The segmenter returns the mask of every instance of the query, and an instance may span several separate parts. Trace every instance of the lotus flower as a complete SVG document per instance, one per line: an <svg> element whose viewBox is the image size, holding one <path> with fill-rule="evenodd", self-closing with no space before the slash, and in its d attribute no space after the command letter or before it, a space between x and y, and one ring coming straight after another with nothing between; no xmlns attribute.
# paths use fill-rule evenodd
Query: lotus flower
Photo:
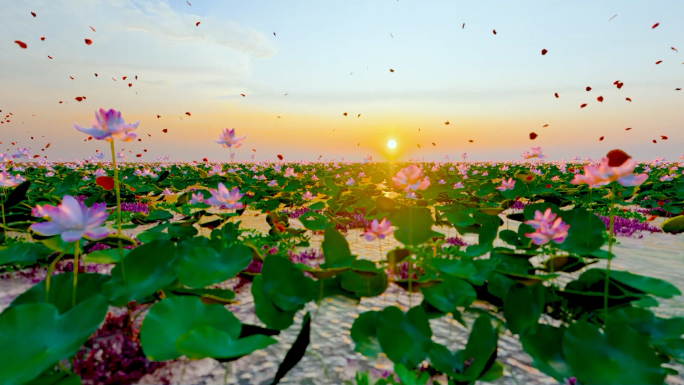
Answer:
<svg viewBox="0 0 684 385"><path fill-rule="evenodd" d="M547 208L544 213L543 213L538 210L535 212L534 219L526 221L524 223L531 226L532 228L537 229L541 228L541 223L549 223L553 222L556 218L558 214L552 213L551 208Z"/></svg>
<svg viewBox="0 0 684 385"><path fill-rule="evenodd" d="M303 199L309 201L315 199L316 197L315 195L311 195L313 194L309 191L306 191L302 196Z"/></svg>
<svg viewBox="0 0 684 385"><path fill-rule="evenodd" d="M141 170L136 170L134 173L134 175L142 177L157 177L157 175L148 168L143 168L141 172Z"/></svg>
<svg viewBox="0 0 684 385"><path fill-rule="evenodd" d="M0 171L0 187L14 187L18 185L19 184L16 179L12 175L7 173L6 171L2 171L1 173Z"/></svg>
<svg viewBox="0 0 684 385"><path fill-rule="evenodd" d="M108 216L105 203L96 203L89 208L84 204L79 202L73 197L69 195L65 195L62 200L62 203L55 207L47 205L32 212L49 217L50 221L31 225L30 229L39 234L46 236L61 235L61 239L66 242L75 242L85 235L87 237L94 240L102 239L109 234L109 230L104 227L100 227L106 222Z"/></svg>
<svg viewBox="0 0 684 385"><path fill-rule="evenodd" d="M98 169L92 173L96 177L106 176L108 174L102 169Z"/></svg>
<svg viewBox="0 0 684 385"><path fill-rule="evenodd" d="M37 217L47 217L49 212L52 210L56 209L56 207L51 205L46 205L42 206L38 204L36 206L32 208L31 213L32 216Z"/></svg>
<svg viewBox="0 0 684 385"><path fill-rule="evenodd" d="M297 177L297 174L295 173L293 168L289 167L287 169L286 167L285 173L282 175L285 177Z"/></svg>
<svg viewBox="0 0 684 385"><path fill-rule="evenodd" d="M355 185L355 183L354 179L350 177L345 184L345 185L350 186L351 186Z"/></svg>
<svg viewBox="0 0 684 385"><path fill-rule="evenodd" d="M503 179L501 181L501 186L495 188L498 190L503 191L510 190L514 189L515 185L516 182L511 178L507 179L509 180Z"/></svg>
<svg viewBox="0 0 684 385"><path fill-rule="evenodd" d="M403 189L416 190L423 190L427 189L431 182L427 179L423 179L423 173L421 168L415 165L411 165L398 172L392 179L395 183L395 187Z"/></svg>
<svg viewBox="0 0 684 385"><path fill-rule="evenodd" d="M74 124L74 127L79 131L91 136L95 139L100 140L112 141L116 139L128 142L133 140L137 137L132 131L138 127L139 121L132 124L125 123L120 112L113 109L105 110L102 108L95 112L95 118L92 123L92 128L83 128Z"/></svg>
<svg viewBox="0 0 684 385"><path fill-rule="evenodd" d="M521 156L525 159L531 159L536 158L541 160L542 159L546 158L546 155L542 155L542 151L541 147L532 147L530 151L525 151Z"/></svg>
<svg viewBox="0 0 684 385"><path fill-rule="evenodd" d="M525 236L532 239L533 243L537 245L543 245L549 242L552 242L558 244L563 243L568 234L569 225L564 223L561 218L557 218L556 214L551 213L551 209L547 207L547 210L542 214L538 209L535 213L535 220L526 221L525 223L533 227L536 231L532 233L526 233Z"/></svg>
<svg viewBox="0 0 684 385"><path fill-rule="evenodd" d="M230 192L223 183L218 183L218 190L211 190L212 197L206 199L204 203L211 205L222 205L230 209L241 209L244 207L243 203L238 201L245 195L240 193L238 187L233 188Z"/></svg>
<svg viewBox="0 0 684 385"><path fill-rule="evenodd" d="M191 194L191 198L189 201L190 204L195 204L204 203L204 199L202 194L200 193L193 193Z"/></svg>
<svg viewBox="0 0 684 385"><path fill-rule="evenodd" d="M648 178L647 173L638 174L634 174L633 171L637 164L637 162L623 151L619 150L611 150L606 157L602 157L600 166L583 166L584 175L576 174L571 182L573 184L606 185L611 182L615 181L624 186L638 186L645 182Z"/></svg>
<svg viewBox="0 0 684 385"><path fill-rule="evenodd" d="M14 158L18 158L29 159L30 155L30 153L28 149L26 148L20 149L22 148L17 148L17 152L11 156Z"/></svg>
<svg viewBox="0 0 684 385"><path fill-rule="evenodd" d="M391 228L391 223L385 219L384 217L380 223L376 218L371 222L370 227L366 229L362 235L369 241L373 241L377 239L383 239L387 236L391 235L393 231Z"/></svg>
<svg viewBox="0 0 684 385"><path fill-rule="evenodd" d="M221 176L225 175L225 172L222 171L222 165L218 164L216 164L212 166L212 170L207 174L210 176L214 175Z"/></svg>
<svg viewBox="0 0 684 385"><path fill-rule="evenodd" d="M465 188L465 187L462 182L456 182L458 183L454 183L453 187L454 189L458 189Z"/></svg>
<svg viewBox="0 0 684 385"><path fill-rule="evenodd" d="M219 137L215 142L222 145L222 147L227 148L231 148L233 147L238 148L242 145L242 141L246 138L246 135L240 137L236 137L234 128L229 129L225 128L222 133Z"/></svg>

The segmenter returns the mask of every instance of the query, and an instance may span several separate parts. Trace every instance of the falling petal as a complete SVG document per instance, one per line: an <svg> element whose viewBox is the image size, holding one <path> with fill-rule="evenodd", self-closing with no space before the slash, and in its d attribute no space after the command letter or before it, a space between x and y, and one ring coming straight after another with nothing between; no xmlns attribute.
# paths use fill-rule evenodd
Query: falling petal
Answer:
<svg viewBox="0 0 684 385"><path fill-rule="evenodd" d="M539 135L533 132L529 134L529 138L532 140L536 139L538 136Z"/></svg>
<svg viewBox="0 0 684 385"><path fill-rule="evenodd" d="M549 52L545 49L542 49L541 52L542 55L546 55L547 52Z"/></svg>
<svg viewBox="0 0 684 385"><path fill-rule="evenodd" d="M659 23L656 23L650 28L654 29L659 26Z"/></svg>
<svg viewBox="0 0 684 385"><path fill-rule="evenodd" d="M587 106L587 103L582 103L580 106L580 108L583 108Z"/></svg>
<svg viewBox="0 0 684 385"><path fill-rule="evenodd" d="M13 41L18 45L23 49L26 49L27 47L28 46L24 43L20 41L16 40L17 41Z"/></svg>
<svg viewBox="0 0 684 385"><path fill-rule="evenodd" d="M92 44L92 40L90 39L85 39L85 43L86 45L90 45Z"/></svg>

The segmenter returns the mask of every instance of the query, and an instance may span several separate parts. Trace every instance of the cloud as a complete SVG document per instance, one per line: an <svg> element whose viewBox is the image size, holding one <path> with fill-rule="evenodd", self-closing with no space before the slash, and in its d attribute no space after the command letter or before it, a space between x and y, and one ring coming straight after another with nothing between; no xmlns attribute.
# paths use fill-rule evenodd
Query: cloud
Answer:
<svg viewBox="0 0 684 385"><path fill-rule="evenodd" d="M126 16L121 22L126 31L141 32L160 37L166 40L176 42L188 42L203 41L228 48L232 50L258 58L267 58L273 55L276 51L275 47L270 43L265 33L242 26L238 22L219 20L211 16L205 17L189 14L182 14L175 11L166 0L146 0L142 1L110 1L111 5L119 9L119 13ZM195 25L197 21L201 22L200 26Z"/></svg>

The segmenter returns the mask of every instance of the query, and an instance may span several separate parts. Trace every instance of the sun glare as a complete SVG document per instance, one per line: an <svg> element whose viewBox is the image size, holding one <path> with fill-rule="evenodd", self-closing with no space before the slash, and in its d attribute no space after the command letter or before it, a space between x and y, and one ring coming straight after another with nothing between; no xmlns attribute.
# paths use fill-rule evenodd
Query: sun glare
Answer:
<svg viewBox="0 0 684 385"><path fill-rule="evenodd" d="M388 148L393 149L395 148L397 144L396 141L392 140L390 140L387 144Z"/></svg>

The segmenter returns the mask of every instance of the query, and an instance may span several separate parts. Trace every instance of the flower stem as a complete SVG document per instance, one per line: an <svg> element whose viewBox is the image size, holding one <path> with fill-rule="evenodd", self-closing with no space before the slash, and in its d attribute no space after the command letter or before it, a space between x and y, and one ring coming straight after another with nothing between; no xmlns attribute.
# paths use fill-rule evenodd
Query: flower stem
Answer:
<svg viewBox="0 0 684 385"><path fill-rule="evenodd" d="M113 167L114 169L114 184L116 196L117 208L117 235L120 239L121 236L121 208L120 191L120 187L118 177L118 171L116 161L116 156L113 139L110 143L111 147ZM126 281L126 277L124 265L123 250L122 243L119 238L118 242L119 258L119 262L121 267L121 271L122 277L124 284Z"/></svg>
<svg viewBox="0 0 684 385"><path fill-rule="evenodd" d="M74 243L75 249L74 255L73 272L73 277L74 275L73 282L72 303L72 307L75 307L76 303L77 285L77 279L79 267L79 261L80 249L78 244L78 240Z"/></svg>
<svg viewBox="0 0 684 385"><path fill-rule="evenodd" d="M608 317L608 299L609 285L610 271L612 256L613 230L614 232L614 212L615 190L615 182L613 182L611 186L611 199L609 217L609 223L608 246L608 258L606 272L604 291L604 325L608 326L607 325Z"/></svg>
<svg viewBox="0 0 684 385"><path fill-rule="evenodd" d="M62 258L65 254L73 245L74 244L71 244L61 252L50 264L48 268L46 277L45 282L46 291L45 298L45 302L49 302L49 298L50 280L52 273L56 265Z"/></svg>
<svg viewBox="0 0 684 385"><path fill-rule="evenodd" d="M2 190L3 194L3 202L0 206L2 213L2 221L4 227L6 224L5 218L4 205L6 202L7 198L5 189L3 186ZM6 229L7 228L3 227L3 232L5 238L6 236Z"/></svg>

